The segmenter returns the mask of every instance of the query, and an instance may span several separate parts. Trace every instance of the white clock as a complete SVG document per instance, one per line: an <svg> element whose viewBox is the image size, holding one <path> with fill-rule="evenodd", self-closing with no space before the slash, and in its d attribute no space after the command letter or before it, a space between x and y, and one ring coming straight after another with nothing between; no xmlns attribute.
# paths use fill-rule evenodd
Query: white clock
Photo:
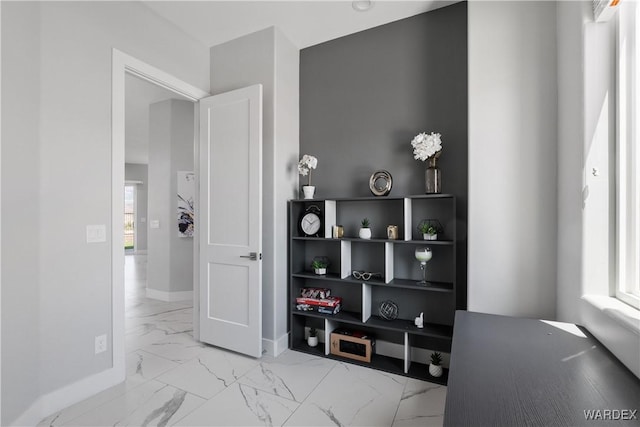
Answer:
<svg viewBox="0 0 640 427"><path fill-rule="evenodd" d="M313 205L308 208L302 216L300 220L300 227L303 233L308 236L318 236L320 230L322 226L321 218L320 217L321 211L317 206Z"/></svg>

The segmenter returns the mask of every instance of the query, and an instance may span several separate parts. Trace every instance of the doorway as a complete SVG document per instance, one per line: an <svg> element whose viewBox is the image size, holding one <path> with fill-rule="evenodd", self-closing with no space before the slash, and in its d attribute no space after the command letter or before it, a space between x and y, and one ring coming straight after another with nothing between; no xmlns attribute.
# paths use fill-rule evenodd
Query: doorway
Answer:
<svg viewBox="0 0 640 427"><path fill-rule="evenodd" d="M124 200L122 193L125 183L126 123L126 77L133 77L194 102L209 94L114 48L112 65L112 185L112 308L112 324L113 384L120 382L125 378L125 256L124 249ZM198 335L197 312L197 304L194 304L193 322L194 336ZM138 227L138 232L143 228L149 230L155 225L153 218L147 218L144 226ZM197 172L197 133L194 134L194 168ZM193 268L197 272L197 243L194 252L195 262ZM198 282L194 281L194 298L197 298ZM133 245L141 246L138 235L138 243Z"/></svg>

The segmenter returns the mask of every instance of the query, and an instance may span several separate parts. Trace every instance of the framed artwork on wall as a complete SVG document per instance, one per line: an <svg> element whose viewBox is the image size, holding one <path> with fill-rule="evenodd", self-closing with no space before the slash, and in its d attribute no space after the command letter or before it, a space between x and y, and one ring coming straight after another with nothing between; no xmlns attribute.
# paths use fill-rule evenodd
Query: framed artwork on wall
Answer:
<svg viewBox="0 0 640 427"><path fill-rule="evenodd" d="M177 171L177 192L178 230L180 237L193 237L194 229L194 208L195 186L195 175L193 171Z"/></svg>

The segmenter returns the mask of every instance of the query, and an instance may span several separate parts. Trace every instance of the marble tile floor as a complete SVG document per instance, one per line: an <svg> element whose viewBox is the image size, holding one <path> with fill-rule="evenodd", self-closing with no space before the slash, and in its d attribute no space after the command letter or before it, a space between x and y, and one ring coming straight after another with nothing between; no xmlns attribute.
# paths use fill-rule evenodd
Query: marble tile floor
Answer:
<svg viewBox="0 0 640 427"><path fill-rule="evenodd" d="M40 422L39 426L388 426L442 426L446 387L358 366L288 350L276 358L268 356L255 359L196 342L192 336L192 308L190 303L169 303L145 298L146 255L127 255L125 268L126 286L126 351L127 377L125 382L51 415Z"/></svg>

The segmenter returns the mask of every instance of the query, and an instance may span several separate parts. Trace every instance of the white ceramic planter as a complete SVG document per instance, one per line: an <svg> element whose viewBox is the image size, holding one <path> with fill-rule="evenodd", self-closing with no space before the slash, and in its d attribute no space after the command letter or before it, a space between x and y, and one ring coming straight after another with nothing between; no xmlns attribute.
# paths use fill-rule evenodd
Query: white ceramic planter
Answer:
<svg viewBox="0 0 640 427"><path fill-rule="evenodd" d="M424 241L425 240L437 240L437 234L423 234Z"/></svg>
<svg viewBox="0 0 640 427"><path fill-rule="evenodd" d="M316 347L318 344L318 338L317 336L311 337L311 336L307 339L309 347Z"/></svg>
<svg viewBox="0 0 640 427"><path fill-rule="evenodd" d="M326 268L318 268L316 269L315 270L315 274L320 275L325 275L326 273Z"/></svg>
<svg viewBox="0 0 640 427"><path fill-rule="evenodd" d="M442 376L443 372L443 368L441 367L443 366L430 364L429 367L429 371L430 375L434 377L438 377Z"/></svg>
<svg viewBox="0 0 640 427"><path fill-rule="evenodd" d="M304 196L304 199L313 199L315 192L315 186L310 186L306 185L302 187Z"/></svg>
<svg viewBox="0 0 640 427"><path fill-rule="evenodd" d="M359 233L359 237L362 239L371 239L372 234L370 228L360 228Z"/></svg>

